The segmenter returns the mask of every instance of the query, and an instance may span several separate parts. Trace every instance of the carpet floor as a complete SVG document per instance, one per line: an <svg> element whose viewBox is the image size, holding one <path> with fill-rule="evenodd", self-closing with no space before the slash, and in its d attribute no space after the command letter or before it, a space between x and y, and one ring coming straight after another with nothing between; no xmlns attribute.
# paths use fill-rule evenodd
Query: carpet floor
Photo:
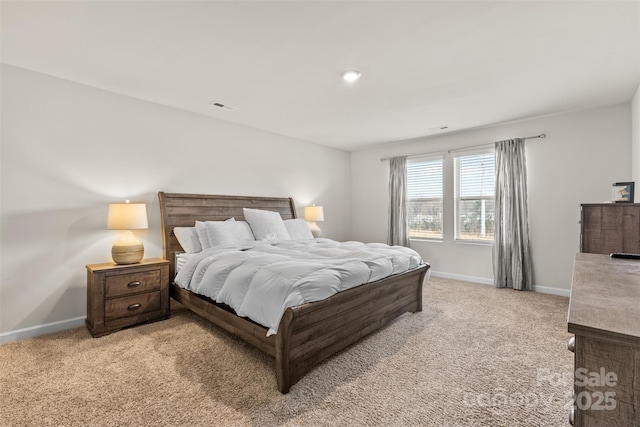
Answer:
<svg viewBox="0 0 640 427"><path fill-rule="evenodd" d="M84 327L0 346L0 426L508 426L566 426L572 381L573 354L566 350L568 298L506 289L432 277L424 288L423 312L403 315L387 327L325 361L300 380L286 396L277 392L273 359L182 308L175 309L168 320L131 328L100 338L92 338Z"/></svg>

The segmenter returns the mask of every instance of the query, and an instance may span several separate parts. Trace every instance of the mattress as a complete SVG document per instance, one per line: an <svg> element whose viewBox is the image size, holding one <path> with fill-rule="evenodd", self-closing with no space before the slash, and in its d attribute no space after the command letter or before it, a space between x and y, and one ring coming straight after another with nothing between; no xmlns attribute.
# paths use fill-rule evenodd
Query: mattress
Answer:
<svg viewBox="0 0 640 427"><path fill-rule="evenodd" d="M409 248L378 243L342 242L321 238L309 240L256 241L240 245L230 245L211 248L196 254L180 255L181 264L174 282L185 289L208 297L217 302L226 304L233 308L239 316L247 317L269 329L268 335L276 334L283 313L287 308L325 299L338 292L414 269L425 264L419 254Z"/></svg>

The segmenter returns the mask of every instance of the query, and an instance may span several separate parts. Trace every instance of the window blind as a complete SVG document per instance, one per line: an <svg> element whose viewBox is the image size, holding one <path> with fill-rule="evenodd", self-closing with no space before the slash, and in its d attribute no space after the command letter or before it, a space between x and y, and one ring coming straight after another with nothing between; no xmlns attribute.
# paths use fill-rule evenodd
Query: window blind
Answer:
<svg viewBox="0 0 640 427"><path fill-rule="evenodd" d="M407 195L409 199L424 198L437 198L441 199L443 195L443 164L442 157L438 159L409 161L407 164Z"/></svg>
<svg viewBox="0 0 640 427"><path fill-rule="evenodd" d="M484 153L456 156L455 167L458 180L458 197L462 198L473 197L493 197L495 192L495 154L491 152L489 153Z"/></svg>
<svg viewBox="0 0 640 427"><path fill-rule="evenodd" d="M409 236L414 238L437 239L442 239L443 221L443 156L435 158L426 158L411 160L407 163L407 187Z"/></svg>
<svg viewBox="0 0 640 427"><path fill-rule="evenodd" d="M454 156L455 190L455 235L457 239L489 242L493 240L495 211L495 154L493 150L484 150L485 151L461 154Z"/></svg>

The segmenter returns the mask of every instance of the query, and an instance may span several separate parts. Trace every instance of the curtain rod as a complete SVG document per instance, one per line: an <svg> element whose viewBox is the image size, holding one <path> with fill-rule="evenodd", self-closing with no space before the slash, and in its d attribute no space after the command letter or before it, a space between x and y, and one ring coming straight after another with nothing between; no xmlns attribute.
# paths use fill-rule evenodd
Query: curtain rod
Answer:
<svg viewBox="0 0 640 427"><path fill-rule="evenodd" d="M448 153L474 148L493 146L496 143L487 143L483 144L475 145L463 147L458 147L451 149L447 150L443 150L407 155L407 157L411 157L422 156L431 154ZM525 137L523 138L524 140L531 139L538 139L538 138L542 139L546 138L546 134L544 133L538 135ZM383 162L393 157L398 157L396 156L392 156L390 157L382 157L379 161Z"/></svg>

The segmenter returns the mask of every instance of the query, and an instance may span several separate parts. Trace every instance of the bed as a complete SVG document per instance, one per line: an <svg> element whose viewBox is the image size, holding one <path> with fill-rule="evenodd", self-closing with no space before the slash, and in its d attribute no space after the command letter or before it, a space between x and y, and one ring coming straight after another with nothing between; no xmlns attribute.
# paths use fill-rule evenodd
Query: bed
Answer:
<svg viewBox="0 0 640 427"><path fill-rule="evenodd" d="M184 251L174 233L174 227L192 227L196 221L224 221L232 217L238 220L244 220L244 208L257 209L278 212L283 220L296 219L296 210L292 198L206 195L159 192L164 256L170 263L170 296L192 311L259 349L274 357L277 386L280 393L285 393L317 364L369 334L383 327L403 313L422 311L422 287L429 268L426 263L409 271L355 287L335 294L323 300L287 308L281 318L275 335L267 335L267 328L245 317L238 316L234 310L209 298L184 289L172 282L176 272L176 255Z"/></svg>

